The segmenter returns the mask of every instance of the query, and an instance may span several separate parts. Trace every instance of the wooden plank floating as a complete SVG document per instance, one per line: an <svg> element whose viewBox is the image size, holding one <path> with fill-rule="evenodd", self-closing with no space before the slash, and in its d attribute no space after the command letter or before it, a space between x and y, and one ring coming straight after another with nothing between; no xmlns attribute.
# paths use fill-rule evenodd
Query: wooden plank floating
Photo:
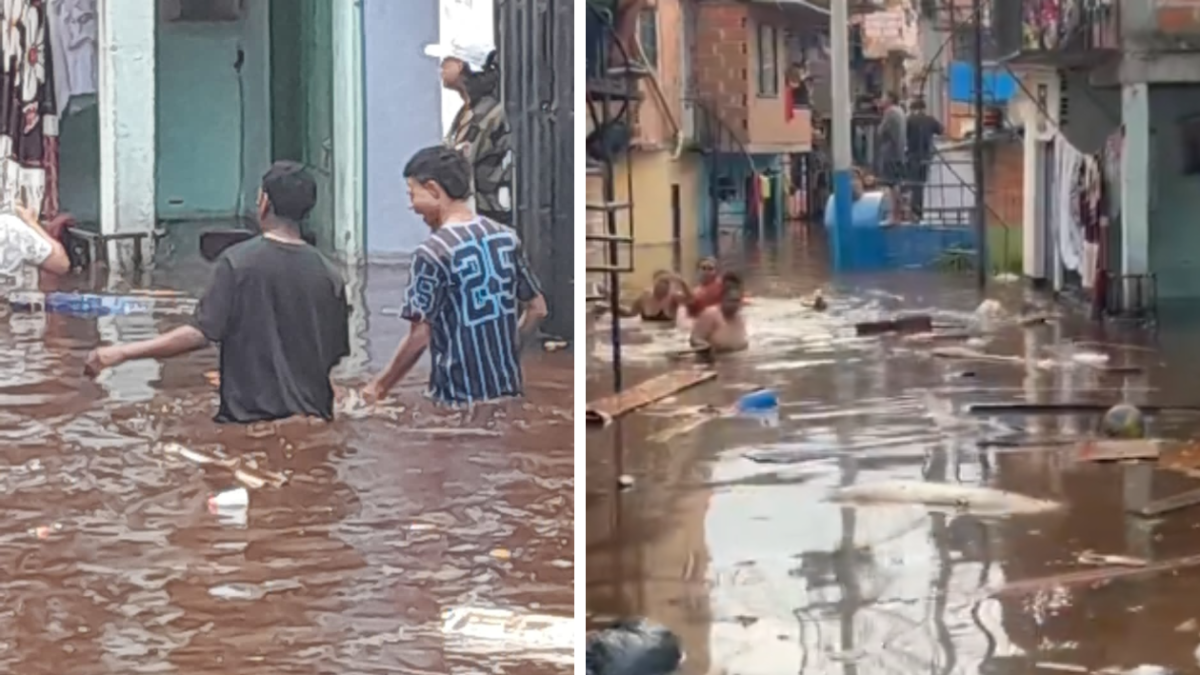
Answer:
<svg viewBox="0 0 1200 675"><path fill-rule="evenodd" d="M1014 356L990 354L963 346L951 346L936 347L929 353L936 358L967 360L994 363L1009 363L1024 364L1024 359Z"/></svg>
<svg viewBox="0 0 1200 675"><path fill-rule="evenodd" d="M1081 442L1076 446L1075 457L1078 461L1099 462L1137 460L1157 460L1160 456L1164 442L1157 440L1146 439L1128 440L1094 439Z"/></svg>
<svg viewBox="0 0 1200 675"><path fill-rule="evenodd" d="M968 414L983 415L1030 415L1103 414L1116 404L1075 402L1071 403L1036 403L1015 402L1011 403L985 403L967 404L964 409ZM1155 415L1167 412L1200 412L1200 406L1192 405L1136 405L1143 414Z"/></svg>
<svg viewBox="0 0 1200 675"><path fill-rule="evenodd" d="M932 317L928 315L913 315L899 317L892 319L857 323L855 327L857 336L863 337L894 333L928 333L933 331L933 324Z"/></svg>
<svg viewBox="0 0 1200 675"><path fill-rule="evenodd" d="M588 403L585 415L587 425L606 425L614 419L668 397L682 391L716 378L718 373L712 371L688 370L668 373L652 378L622 392Z"/></svg>
<svg viewBox="0 0 1200 675"><path fill-rule="evenodd" d="M1152 501L1139 508L1129 508L1127 512L1143 517L1155 517L1169 512L1200 505L1200 489L1186 491L1166 498Z"/></svg>

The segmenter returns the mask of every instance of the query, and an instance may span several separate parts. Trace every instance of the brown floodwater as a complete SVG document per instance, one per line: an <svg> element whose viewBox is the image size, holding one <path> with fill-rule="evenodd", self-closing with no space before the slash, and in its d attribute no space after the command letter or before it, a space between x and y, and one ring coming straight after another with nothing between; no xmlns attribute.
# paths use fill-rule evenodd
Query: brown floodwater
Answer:
<svg viewBox="0 0 1200 675"><path fill-rule="evenodd" d="M1180 570L1104 584L1070 585L1037 579L1094 568L1078 560L1086 551L1155 561L1200 553L1200 529L1195 508L1148 519L1125 515L1126 508L1200 483L1147 465L1084 464L1053 448L1019 451L980 448L980 438L1069 437L1092 432L1094 417L1036 415L983 418L963 414L964 404L979 402L1117 402L1198 404L1195 311L1169 312L1157 333L1113 326L1102 329L1074 315L1042 326L1000 328L980 349L1017 358L1012 362L983 364L930 357L930 346L888 338L855 338L852 324L901 311L924 311L947 323L964 323L981 301L970 277L916 271L829 279L824 250L801 229L772 242L724 241L723 260L749 279L751 350L707 365L667 360L663 355L687 342L683 331L624 322L624 379L627 386L671 369L714 367L718 378L587 434L587 603L589 628L599 627L616 617L636 615L664 623L680 635L687 653L685 675L762 675L789 673L1020 675L1157 665L1195 673L1200 631L1200 569ZM846 506L826 498L841 486L897 479L995 487L1062 503L1066 509L1037 515L990 518L907 505ZM706 416L702 406L727 406L753 387L773 387L782 401L777 417ZM612 391L607 318L589 333L587 398ZM1080 339L1139 346L1108 350L1113 364L1140 367L1140 374L1114 376L1070 361ZM1165 414L1149 421L1152 435L1186 438L1198 427L1196 416ZM988 292L1012 313L1044 299L1015 284L995 284ZM823 286L831 308L825 314L803 309L797 298ZM1031 581L998 598L990 593L1016 581ZM622 473L634 478L632 489L617 490Z"/></svg>
<svg viewBox="0 0 1200 675"><path fill-rule="evenodd" d="M441 613L461 606L570 617L573 613L573 545L572 354L530 350L524 360L528 398L466 421L419 406L425 371L414 372L383 414L347 416L326 427L289 427L260 438L212 422L217 396L206 374L217 368L215 348L168 362L129 363L93 382L82 377L84 355L100 342L138 339L178 324L179 318L165 315L88 318L16 314L0 321L0 514L0 672L69 675L149 673L382 673L425 674L461 672L487 662L489 672L568 673L563 654L479 653L467 642L443 637ZM337 379L353 385L386 363L406 327L395 314L406 273L402 268L374 267L350 273L355 310L353 352ZM231 471L161 452L168 441L199 451L255 460L259 469L288 476L284 486L250 489L248 509L213 515L205 506L210 494L240 485ZM144 285L198 293L204 282L203 264L162 265Z"/></svg>

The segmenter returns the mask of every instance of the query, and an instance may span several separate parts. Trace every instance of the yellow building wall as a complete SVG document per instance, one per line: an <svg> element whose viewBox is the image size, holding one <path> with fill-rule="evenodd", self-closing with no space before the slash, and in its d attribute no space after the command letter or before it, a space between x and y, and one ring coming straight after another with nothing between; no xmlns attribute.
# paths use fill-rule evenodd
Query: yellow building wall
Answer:
<svg viewBox="0 0 1200 675"><path fill-rule="evenodd" d="M676 159L667 151L640 152L636 151L631 154L631 162L619 162L615 171L616 201L633 203L634 273L623 275L622 289L641 289L647 287L656 271L673 269L675 245L672 229L673 221L671 194L671 185L679 184L681 233L680 250L682 272L688 273L695 265L698 254L701 228L700 206L703 193L703 166L701 157L687 153ZM606 243L588 242L587 261L589 265L604 265ZM606 229L605 214L599 211L588 211L587 228L590 233L604 233ZM602 183L597 175L588 179L587 203L602 202ZM618 234L630 235L630 210L617 211ZM589 274L589 283L604 285L603 274ZM621 246L621 252L628 254L628 246ZM629 190L632 177L632 196Z"/></svg>

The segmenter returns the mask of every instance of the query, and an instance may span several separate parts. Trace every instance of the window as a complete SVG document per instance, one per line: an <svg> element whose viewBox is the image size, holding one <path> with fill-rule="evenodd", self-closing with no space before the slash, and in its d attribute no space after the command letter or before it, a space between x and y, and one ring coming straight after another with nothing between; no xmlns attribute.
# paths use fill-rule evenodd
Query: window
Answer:
<svg viewBox="0 0 1200 675"><path fill-rule="evenodd" d="M757 31L758 79L758 95L766 97L773 97L779 94L778 61L777 47L779 43L776 27L764 23L759 23Z"/></svg>
<svg viewBox="0 0 1200 675"><path fill-rule="evenodd" d="M638 23L638 39L647 64L650 68L657 71L659 67L659 45L658 16L655 8L651 7L642 10Z"/></svg>

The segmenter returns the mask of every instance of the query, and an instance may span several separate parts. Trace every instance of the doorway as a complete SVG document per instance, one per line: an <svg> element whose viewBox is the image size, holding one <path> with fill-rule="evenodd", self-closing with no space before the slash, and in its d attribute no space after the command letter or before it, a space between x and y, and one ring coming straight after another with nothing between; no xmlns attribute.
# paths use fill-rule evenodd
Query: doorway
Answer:
<svg viewBox="0 0 1200 675"><path fill-rule="evenodd" d="M322 251L332 252L335 244L334 113L334 22L332 4L327 0L270 0L271 147L273 160L291 160L303 163L312 174L317 184L317 202L305 224L305 229Z"/></svg>

